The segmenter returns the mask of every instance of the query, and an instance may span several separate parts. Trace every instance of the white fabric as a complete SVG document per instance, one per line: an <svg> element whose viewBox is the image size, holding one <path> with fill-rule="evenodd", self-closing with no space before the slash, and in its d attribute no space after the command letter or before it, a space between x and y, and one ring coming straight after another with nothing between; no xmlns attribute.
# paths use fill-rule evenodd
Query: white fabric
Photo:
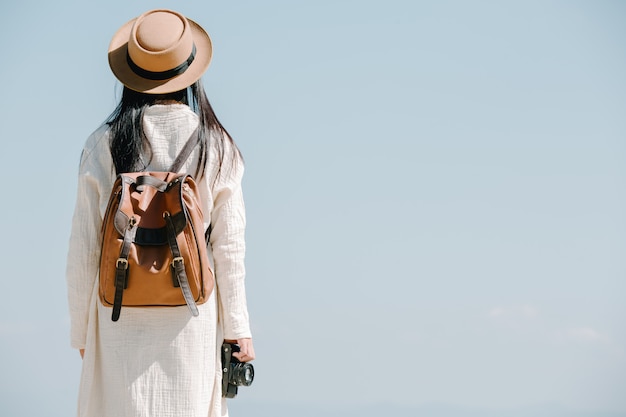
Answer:
<svg viewBox="0 0 626 417"><path fill-rule="evenodd" d="M203 195L206 226L212 225L210 251L212 255L217 286L208 302L199 306L200 315L192 318L186 306L170 308L123 308L118 322L111 322L111 308L103 306L99 301L97 280L100 248L100 228L115 174L109 148L109 132L103 126L88 138L81 157L77 197L69 248L67 268L68 297L71 322L71 345L78 349L85 348L78 403L78 417L214 417L227 415L226 403L221 397L221 373L219 350L223 339L251 337L244 288L245 214L241 186L243 167L241 160L231 163L233 148L227 143L221 177L217 177L216 152L210 152L207 173L199 185ZM198 123L198 116L184 104L154 105L145 112L144 127L153 149L153 157L146 170L166 171ZM195 150L181 171L194 173L200 152Z"/></svg>

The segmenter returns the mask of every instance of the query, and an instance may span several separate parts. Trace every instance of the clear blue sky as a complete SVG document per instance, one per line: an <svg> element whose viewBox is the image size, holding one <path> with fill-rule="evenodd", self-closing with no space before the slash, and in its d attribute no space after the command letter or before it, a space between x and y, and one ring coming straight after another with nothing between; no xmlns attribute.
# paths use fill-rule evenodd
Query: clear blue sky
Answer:
<svg viewBox="0 0 626 417"><path fill-rule="evenodd" d="M106 55L109 38L124 22L153 7L175 8L203 25L214 39L215 57L204 80L216 112L242 149L246 162L245 190L248 213L248 294L257 351L257 381L232 402L232 415L326 416L422 415L430 417L509 416L626 416L626 93L626 1L276 1L111 1L94 3L64 0L50 2L26 0L0 6L3 95L0 110L5 184L0 216L4 289L0 309L0 416L63 416L74 414L80 365L78 353L70 349L64 272L79 153L86 138L114 108L120 91L108 67Z"/></svg>

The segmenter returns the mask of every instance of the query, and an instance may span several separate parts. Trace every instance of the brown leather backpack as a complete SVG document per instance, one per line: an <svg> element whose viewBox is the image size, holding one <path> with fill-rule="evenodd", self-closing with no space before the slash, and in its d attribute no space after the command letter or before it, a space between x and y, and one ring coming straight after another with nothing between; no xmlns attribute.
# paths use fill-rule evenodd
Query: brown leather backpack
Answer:
<svg viewBox="0 0 626 417"><path fill-rule="evenodd" d="M196 183L190 175L176 173L197 143L197 135L195 131L168 172L137 172L118 175L112 190L102 227L102 245L99 280L99 295L104 306L113 306L112 321L118 321L122 306L135 307L163 307L187 305L193 317L199 315L197 305L206 302L213 289L214 281L207 254L207 236L204 232L203 215Z"/></svg>

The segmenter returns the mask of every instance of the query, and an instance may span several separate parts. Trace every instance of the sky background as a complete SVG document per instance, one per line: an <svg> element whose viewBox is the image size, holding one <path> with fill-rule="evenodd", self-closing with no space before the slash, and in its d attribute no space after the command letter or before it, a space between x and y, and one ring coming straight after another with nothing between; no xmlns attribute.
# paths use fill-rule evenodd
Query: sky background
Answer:
<svg viewBox="0 0 626 417"><path fill-rule="evenodd" d="M109 1L105 2L21 0L0 5L1 80L0 127L5 184L0 208L2 283L0 310L0 416L74 416L81 360L69 344L69 322L64 275L79 156L86 137L102 123L119 100L120 88L109 69L106 56L109 39L122 24L149 9L163 7L176 9L204 26L214 41L214 59L203 80L217 114L240 146L246 161L245 191L248 214L248 297L257 354L255 383L231 402L231 415L285 416L570 417L624 417L626 406L626 1L344 1Z"/></svg>

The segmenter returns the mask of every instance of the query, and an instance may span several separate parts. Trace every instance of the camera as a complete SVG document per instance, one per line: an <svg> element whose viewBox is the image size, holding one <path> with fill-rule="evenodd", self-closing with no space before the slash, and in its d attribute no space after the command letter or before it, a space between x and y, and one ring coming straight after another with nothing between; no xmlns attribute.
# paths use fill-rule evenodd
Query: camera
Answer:
<svg viewBox="0 0 626 417"><path fill-rule="evenodd" d="M240 347L236 344L224 343L222 346L221 356L222 362L222 396L228 398L233 398L237 395L238 387L241 386L248 386L252 384L254 377L254 369L251 363L241 362L231 354L240 351Z"/></svg>

